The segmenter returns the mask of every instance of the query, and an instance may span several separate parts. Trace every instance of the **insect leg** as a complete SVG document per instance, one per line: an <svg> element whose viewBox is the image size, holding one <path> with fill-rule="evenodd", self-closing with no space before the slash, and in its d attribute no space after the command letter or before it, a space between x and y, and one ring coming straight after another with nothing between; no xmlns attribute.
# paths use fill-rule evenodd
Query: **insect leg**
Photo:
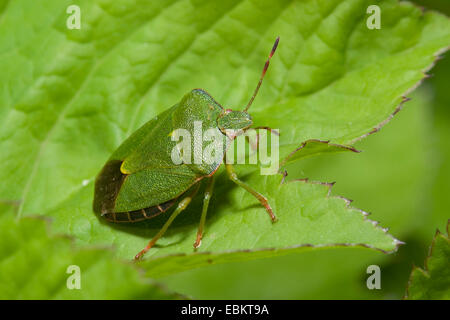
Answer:
<svg viewBox="0 0 450 320"><path fill-rule="evenodd" d="M177 207L163 226L160 230L153 238L144 249L139 252L135 257L135 260L139 260L146 252L152 248L159 238L161 238L166 231L170 225L178 215L180 213L187 207L193 198L196 194L199 188L200 184L198 183L197 183L192 192L181 200L178 205Z"/></svg>
<svg viewBox="0 0 450 320"><path fill-rule="evenodd" d="M265 126L258 126L258 127L251 128L255 130L261 129L266 130L270 132L270 134L274 134L278 136L280 135L278 131L269 127ZM257 133L256 136L256 142L255 144L251 143L251 142L248 136L245 136L245 137L247 141L251 146L253 150L256 150L259 146L259 133Z"/></svg>
<svg viewBox="0 0 450 320"><path fill-rule="evenodd" d="M204 195L203 205L201 217L196 239L195 243L193 245L195 249L199 247L201 244L202 237L203 235L203 231L209 204L211 196L212 196L214 184L214 176L211 176L208 180Z"/></svg>
<svg viewBox="0 0 450 320"><path fill-rule="evenodd" d="M247 191L251 193L254 197L258 199L260 202L265 208L274 223L277 219L273 212L273 211L268 202L266 198L261 194L256 191L247 184L238 178L233 166L230 164L225 164L226 168L228 174L230 179L238 185L242 187Z"/></svg>
<svg viewBox="0 0 450 320"><path fill-rule="evenodd" d="M272 135L272 133L278 135L279 137L279 133L278 131L267 126L260 126L252 128L255 129L263 129L269 131Z"/></svg>

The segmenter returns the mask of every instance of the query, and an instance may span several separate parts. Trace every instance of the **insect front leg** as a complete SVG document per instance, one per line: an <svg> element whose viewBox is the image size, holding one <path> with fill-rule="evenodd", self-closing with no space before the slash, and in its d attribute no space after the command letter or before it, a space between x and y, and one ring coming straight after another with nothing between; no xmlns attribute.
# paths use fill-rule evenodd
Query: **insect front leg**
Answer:
<svg viewBox="0 0 450 320"><path fill-rule="evenodd" d="M201 217L197 234L196 240L193 246L196 250L201 244L201 242L207 213L210 200L212 196L214 184L214 176L211 176L208 180L204 195L203 205Z"/></svg>
<svg viewBox="0 0 450 320"><path fill-rule="evenodd" d="M233 166L230 164L225 164L226 168L228 174L230 179L238 185L242 187L247 191L251 193L264 207L268 213L273 223L277 220L276 216L275 216L271 207L268 202L266 197L256 191L247 184L238 178Z"/></svg>
<svg viewBox="0 0 450 320"><path fill-rule="evenodd" d="M185 209L186 209L189 204L191 201L195 196L199 188L200 184L198 183L197 183L192 192L181 200L178 205L177 207L163 226L160 230L153 238L144 249L139 252L135 257L135 260L139 260L146 252L152 248L159 238L161 238L166 231L170 225L178 215L180 213Z"/></svg>
<svg viewBox="0 0 450 320"><path fill-rule="evenodd" d="M259 134L257 131L256 136L255 143L251 143L254 142L250 140L248 136L245 136L245 137L247 141L250 145L253 150L257 150L257 149L259 146ZM270 134L274 134L278 136L280 135L278 131L269 127L265 126L261 126L257 127L251 128L255 130L261 129L269 131Z"/></svg>

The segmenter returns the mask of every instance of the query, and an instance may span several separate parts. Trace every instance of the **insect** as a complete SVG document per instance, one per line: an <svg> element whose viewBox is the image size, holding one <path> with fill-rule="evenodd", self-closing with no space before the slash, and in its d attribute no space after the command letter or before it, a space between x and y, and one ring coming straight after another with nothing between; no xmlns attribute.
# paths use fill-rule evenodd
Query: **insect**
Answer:
<svg viewBox="0 0 450 320"><path fill-rule="evenodd" d="M279 36L274 44L264 67L258 83L250 100L242 112L224 108L202 89L194 89L183 97L180 102L146 123L121 144L108 160L96 178L93 210L109 221L117 223L129 223L152 218L166 211L177 203L176 207L160 230L151 240L146 247L135 256L136 260L140 259L163 235L175 218L187 207L198 191L202 180L206 181L202 212L195 242L193 248L198 248L201 243L209 202L212 195L214 184L214 175L223 162L230 179L253 195L267 211L272 221L277 221L273 211L266 198L244 182L239 179L232 164L227 164L224 160L228 145L240 134L252 126L252 119L248 112L259 90L271 59L279 43ZM169 139L175 128L186 128L189 132L193 132L194 122L202 122L202 128L217 130L225 142L219 158L211 163L189 164L185 163L175 164L170 155L175 143ZM271 129L267 127L260 127L264 129Z"/></svg>

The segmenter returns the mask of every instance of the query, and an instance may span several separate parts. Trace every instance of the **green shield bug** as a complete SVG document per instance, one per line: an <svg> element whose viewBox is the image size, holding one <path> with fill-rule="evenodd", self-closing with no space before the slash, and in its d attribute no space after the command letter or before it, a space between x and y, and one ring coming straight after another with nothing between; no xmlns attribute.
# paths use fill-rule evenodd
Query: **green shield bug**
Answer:
<svg viewBox="0 0 450 320"><path fill-rule="evenodd" d="M135 259L141 258L156 242L164 233L179 213L187 207L199 189L201 179L207 181L205 191L201 216L194 248L200 247L208 207L214 184L214 175L221 164L225 162L226 170L231 180L252 194L264 207L274 223L276 218L266 198L237 177L232 165L224 161L227 148L234 139L252 126L252 118L247 112L258 92L272 57L278 45L279 36L272 48L252 97L242 112L225 109L206 92L200 89L194 89L183 97L181 101L145 124L124 141L112 155L96 178L93 210L104 218L114 223L139 221L151 218L166 211L178 202L177 206L163 226L143 250L136 255ZM189 163L174 163L173 152L175 144L171 138L175 128L184 128L196 138L195 125L200 123L202 129L208 129L219 134L224 143L213 161ZM194 158L199 156L194 144Z"/></svg>

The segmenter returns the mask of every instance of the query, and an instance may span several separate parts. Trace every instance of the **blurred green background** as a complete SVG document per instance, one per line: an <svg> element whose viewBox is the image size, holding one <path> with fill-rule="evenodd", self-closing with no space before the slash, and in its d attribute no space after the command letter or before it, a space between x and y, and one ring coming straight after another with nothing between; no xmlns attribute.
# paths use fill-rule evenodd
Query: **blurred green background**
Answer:
<svg viewBox="0 0 450 320"><path fill-rule="evenodd" d="M444 232L449 217L450 199L450 123L450 96L448 92L450 81L450 58L447 53L430 72L431 76L415 91L407 96L413 99L406 103L400 113L378 133L372 135L355 146L364 152L359 154L347 153L332 156L333 162L325 156L304 161L300 172L290 172L290 178L307 177L311 179L330 182L337 181L332 193L356 200L351 205L371 213L370 219L383 222L383 226L389 226L391 234L406 243L394 254L387 255L379 252L356 248L330 249L267 259L204 267L165 277L161 279L169 288L201 299L399 299L403 297L412 265L422 266L437 227ZM373 264L381 267L381 290L370 290L366 288L367 267ZM450 15L450 4L448 0L422 1L414 1L428 9L434 9Z"/></svg>

